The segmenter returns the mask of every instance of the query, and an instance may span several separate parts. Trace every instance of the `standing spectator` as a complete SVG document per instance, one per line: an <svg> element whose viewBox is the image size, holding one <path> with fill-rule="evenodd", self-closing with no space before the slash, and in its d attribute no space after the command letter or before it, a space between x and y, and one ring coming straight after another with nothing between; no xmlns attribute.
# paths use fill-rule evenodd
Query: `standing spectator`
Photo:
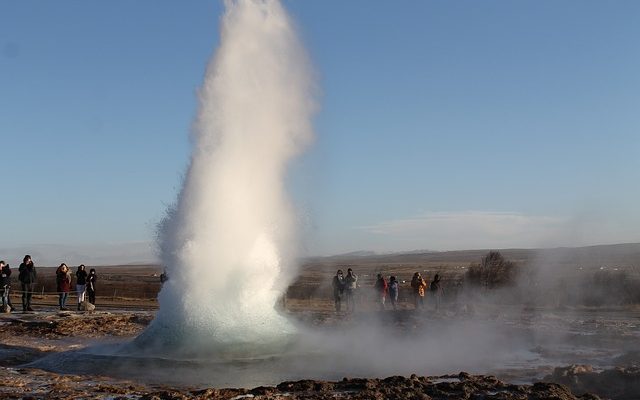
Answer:
<svg viewBox="0 0 640 400"><path fill-rule="evenodd" d="M168 275L164 269L160 276L160 280L161 284L164 284L168 279Z"/></svg>
<svg viewBox="0 0 640 400"><path fill-rule="evenodd" d="M71 283L72 279L69 270L68 266L63 262L56 271L56 275L57 291L59 295L59 306L60 310L67 310L66 306L66 302L71 288Z"/></svg>
<svg viewBox="0 0 640 400"><path fill-rule="evenodd" d="M379 303L381 311L384 311L385 307L386 293L387 295L388 285L382 274L377 274L377 279L374 287L376 291L377 301Z"/></svg>
<svg viewBox="0 0 640 400"><path fill-rule="evenodd" d="M346 276L344 280L345 284L345 292L347 311L351 312L355 311L355 300L354 296L357 288L357 280L358 278L356 274L354 274L351 268L348 268Z"/></svg>
<svg viewBox="0 0 640 400"><path fill-rule="evenodd" d="M89 298L89 302L94 305L95 305L95 286L97 277L96 272L94 268L90 268L89 274L87 278L87 293Z"/></svg>
<svg viewBox="0 0 640 400"><path fill-rule="evenodd" d="M19 267L19 280L21 284L22 294L22 306L23 312L32 311L31 302L37 278L36 268L30 255L25 255L22 262Z"/></svg>
<svg viewBox="0 0 640 400"><path fill-rule="evenodd" d="M395 276L391 276L389 282L389 296L393 309L396 310L397 308L397 303L399 291L399 286L398 281L397 281Z"/></svg>
<svg viewBox="0 0 640 400"><path fill-rule="evenodd" d="M77 311L81 311L81 306L85 299L86 285L87 273L84 264L82 264L77 268L76 277L76 288L78 299Z"/></svg>
<svg viewBox="0 0 640 400"><path fill-rule="evenodd" d="M434 279L430 284L430 291L434 298L435 311L439 311L442 295L444 294L444 290L440 281L441 280L439 274L435 274Z"/></svg>
<svg viewBox="0 0 640 400"><path fill-rule="evenodd" d="M0 281L0 289L2 296L2 312L13 312L14 308L10 301L11 271L10 266L3 261L0 261L0 268L1 272Z"/></svg>
<svg viewBox="0 0 640 400"><path fill-rule="evenodd" d="M341 302L345 287L345 282L343 274L343 270L339 269L336 274L333 278L332 282L334 298L335 309L338 314L341 310Z"/></svg>
<svg viewBox="0 0 640 400"><path fill-rule="evenodd" d="M416 309L424 307L424 298L427 285L426 281L424 280L419 272L416 272L413 277L411 282L411 286L413 290L415 306Z"/></svg>

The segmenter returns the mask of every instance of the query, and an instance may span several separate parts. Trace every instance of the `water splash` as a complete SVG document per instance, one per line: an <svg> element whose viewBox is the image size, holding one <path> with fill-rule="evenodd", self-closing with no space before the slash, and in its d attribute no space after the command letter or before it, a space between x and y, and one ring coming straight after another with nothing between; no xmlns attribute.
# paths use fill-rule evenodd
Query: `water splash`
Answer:
<svg viewBox="0 0 640 400"><path fill-rule="evenodd" d="M170 277L159 294L160 310L149 328L136 343L156 342L186 354L214 348L232 351L249 343L258 346L279 341L293 331L292 326L273 308L280 295L290 282L295 244L293 213L284 186L286 168L290 160L304 149L313 137L311 121L314 106L311 67L289 17L278 0L236 0L225 2L226 10L221 22L220 46L209 65L199 94L200 105L192 136L193 150L188 171L176 203L160 226L158 239L162 260Z"/></svg>

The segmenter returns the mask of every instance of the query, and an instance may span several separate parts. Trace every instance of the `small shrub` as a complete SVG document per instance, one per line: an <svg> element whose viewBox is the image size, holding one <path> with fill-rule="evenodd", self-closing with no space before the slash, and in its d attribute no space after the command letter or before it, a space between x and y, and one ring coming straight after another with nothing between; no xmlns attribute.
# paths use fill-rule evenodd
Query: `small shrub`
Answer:
<svg viewBox="0 0 640 400"><path fill-rule="evenodd" d="M466 273L465 279L470 285L479 286L490 289L512 285L515 281L516 273L516 263L506 260L499 251L491 251L484 256L479 264L475 264L470 267Z"/></svg>

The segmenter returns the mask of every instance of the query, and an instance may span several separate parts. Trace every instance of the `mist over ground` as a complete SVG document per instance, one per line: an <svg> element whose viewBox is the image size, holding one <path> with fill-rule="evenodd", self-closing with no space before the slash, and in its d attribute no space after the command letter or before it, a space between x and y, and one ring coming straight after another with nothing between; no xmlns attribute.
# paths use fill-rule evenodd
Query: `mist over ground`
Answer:
<svg viewBox="0 0 640 400"><path fill-rule="evenodd" d="M475 286L467 280L468 271L480 265L490 252L473 250L456 252L331 257L309 260L275 309L295 327L295 332L276 345L228 346L218 352L202 346L199 351L185 352L182 347L138 348L136 344L98 346L36 363L39 367L60 371L92 373L91 365L99 365L105 373L147 381L186 385L247 386L276 383L288 379L340 379L344 377L382 377L398 374L442 375L464 371L483 374L490 373L513 382L531 382L551 374L554 368L576 363L590 365L599 370L622 364L618 360L634 351L640 332L634 320L638 318L637 303L604 304L597 306L581 303L558 303L557 280L549 280L551 287L536 285L530 293L515 278L513 285ZM633 279L632 268L640 262L640 243L571 249L525 250L508 249L499 251L507 262L514 262L515 268L540 264L541 254L554 263L553 276L589 276L604 270L625 269ZM356 313L334 313L330 283L336 268L352 267L360 277ZM427 297L425 309L416 311L407 281L416 270L430 279L437 272L444 277L445 296L441 310L435 311L432 297ZM399 310L380 311L373 290L374 277L378 272L398 276L402 283ZM78 367L77 357L96 361ZM594 292L587 285L584 292Z"/></svg>

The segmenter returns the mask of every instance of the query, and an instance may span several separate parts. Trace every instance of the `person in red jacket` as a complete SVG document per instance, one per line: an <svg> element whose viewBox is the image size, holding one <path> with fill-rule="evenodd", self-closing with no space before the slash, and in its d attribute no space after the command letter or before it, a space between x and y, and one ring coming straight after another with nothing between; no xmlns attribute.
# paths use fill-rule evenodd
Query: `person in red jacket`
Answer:
<svg viewBox="0 0 640 400"><path fill-rule="evenodd" d="M59 295L59 304L60 310L67 310L66 306L66 302L71 288L71 275L68 266L63 262L56 271L56 275L57 291Z"/></svg>
<svg viewBox="0 0 640 400"><path fill-rule="evenodd" d="M388 289L388 284L380 272L377 276L377 280L375 284L376 296L378 302L381 310L385 310L385 302Z"/></svg>

